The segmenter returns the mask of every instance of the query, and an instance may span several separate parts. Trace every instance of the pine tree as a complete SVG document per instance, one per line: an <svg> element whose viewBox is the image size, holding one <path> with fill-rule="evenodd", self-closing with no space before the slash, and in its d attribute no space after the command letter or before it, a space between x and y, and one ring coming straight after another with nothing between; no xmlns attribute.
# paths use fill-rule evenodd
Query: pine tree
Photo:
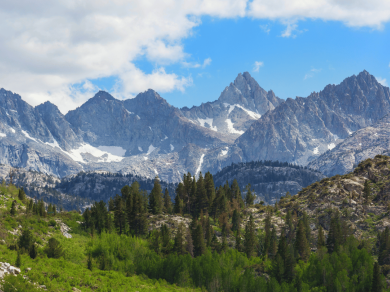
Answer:
<svg viewBox="0 0 390 292"><path fill-rule="evenodd" d="M237 209L236 208L233 212L232 221L232 231L237 231L240 227L240 222L241 220L240 215Z"/></svg>
<svg viewBox="0 0 390 292"><path fill-rule="evenodd" d="M36 258L38 253L37 254L37 250L34 242L31 246L29 253L29 255L31 259L35 259Z"/></svg>
<svg viewBox="0 0 390 292"><path fill-rule="evenodd" d="M320 249L325 246L325 238L322 226L320 224L318 231L318 237L317 246L317 250L321 250Z"/></svg>
<svg viewBox="0 0 390 292"><path fill-rule="evenodd" d="M301 219L298 225L298 229L296 235L295 248L301 260L305 261L309 258L310 252L308 243L306 237L306 233L304 223Z"/></svg>
<svg viewBox="0 0 390 292"><path fill-rule="evenodd" d="M109 205L109 209L110 213L112 211L114 211L115 207L114 201L111 196L109 200L109 204L108 207Z"/></svg>
<svg viewBox="0 0 390 292"><path fill-rule="evenodd" d="M193 235L194 245L194 255L195 257L200 256L205 253L206 247L205 248L204 238L203 229L201 224L198 224L195 230L194 237Z"/></svg>
<svg viewBox="0 0 390 292"><path fill-rule="evenodd" d="M284 278L287 282L291 282L294 279L295 275L294 269L295 265L294 249L292 244L290 244L287 249L286 257L285 261L284 272Z"/></svg>
<svg viewBox="0 0 390 292"><path fill-rule="evenodd" d="M247 207L252 206L254 202L255 196L255 194L254 196L251 190L251 185L249 184L245 187L246 189L245 203Z"/></svg>
<svg viewBox="0 0 390 292"><path fill-rule="evenodd" d="M186 249L187 253L189 253L191 257L194 257L194 249L192 237L191 232L191 231L188 227L186 237Z"/></svg>
<svg viewBox="0 0 390 292"><path fill-rule="evenodd" d="M161 249L162 253L167 254L169 253L171 248L170 241L170 234L168 226L165 224L164 223L161 227L161 232L160 230L161 236Z"/></svg>
<svg viewBox="0 0 390 292"><path fill-rule="evenodd" d="M205 222L205 243L207 247L209 247L211 243L213 233L213 229L210 222L210 218L209 218L208 214L207 214Z"/></svg>
<svg viewBox="0 0 390 292"><path fill-rule="evenodd" d="M275 278L276 278L279 283L281 283L284 277L285 271L284 262L280 254L277 254L274 261L273 260L272 273Z"/></svg>
<svg viewBox="0 0 390 292"><path fill-rule="evenodd" d="M277 241L276 230L273 226L271 233L270 242L270 246L269 250L270 258L274 258L277 252Z"/></svg>
<svg viewBox="0 0 390 292"><path fill-rule="evenodd" d="M381 280L380 269L378 262L375 262L373 269L372 287L371 290L373 292L381 292L382 290Z"/></svg>
<svg viewBox="0 0 390 292"><path fill-rule="evenodd" d="M219 252L220 248L220 246L219 242L215 233L214 233L213 237L211 241L210 246L212 250L212 251Z"/></svg>
<svg viewBox="0 0 390 292"><path fill-rule="evenodd" d="M177 254L181 255L185 254L185 236L184 231L185 233L184 224L182 223L180 223L178 227L177 232L175 236L174 243L174 250Z"/></svg>
<svg viewBox="0 0 390 292"><path fill-rule="evenodd" d="M248 258L249 258L255 255L255 248L256 244L255 233L255 228L254 221L252 215L250 215L249 220L246 225L245 229L244 244L244 251L246 254Z"/></svg>
<svg viewBox="0 0 390 292"><path fill-rule="evenodd" d="M19 190L18 195L18 199L22 201L24 201L26 197L25 193L23 188L22 188L20 189Z"/></svg>
<svg viewBox="0 0 390 292"><path fill-rule="evenodd" d="M154 181L154 186L150 194L149 199L149 208L152 214L156 215L157 214L161 214L163 210L163 196L161 187L158 176L157 175Z"/></svg>
<svg viewBox="0 0 390 292"><path fill-rule="evenodd" d="M16 215L16 202L15 199L12 203L10 213L13 217L14 216Z"/></svg>
<svg viewBox="0 0 390 292"><path fill-rule="evenodd" d="M164 194L164 212L168 213L166 214L171 214L172 212L172 203L171 199L169 195L168 189L166 187Z"/></svg>
<svg viewBox="0 0 390 292"><path fill-rule="evenodd" d="M17 256L15 264L16 267L20 268L21 264L21 256L19 248L17 251Z"/></svg>
<svg viewBox="0 0 390 292"><path fill-rule="evenodd" d="M235 248L237 251L242 252L243 248L242 243L241 232L240 228L239 228L236 233L236 237Z"/></svg>
<svg viewBox="0 0 390 292"><path fill-rule="evenodd" d="M122 198L118 195L117 194L114 200L115 209L114 210L114 223L117 228L119 228L119 234L121 234L125 232L125 223L126 219L124 202Z"/></svg>
<svg viewBox="0 0 390 292"><path fill-rule="evenodd" d="M338 214L337 214L331 219L329 231L326 244L329 253L331 253L338 250L338 248L341 242L341 229Z"/></svg>
<svg viewBox="0 0 390 292"><path fill-rule="evenodd" d="M208 199L206 189L204 184L204 180L202 176L202 174L200 171L198 180L196 184L196 216L200 216L198 215L202 212L200 211L206 212L208 211L209 203L208 204Z"/></svg>
<svg viewBox="0 0 390 292"><path fill-rule="evenodd" d="M207 195L208 201L208 208L210 212L211 210L212 204L215 198L215 188L212 174L209 172L208 171L205 175L205 187Z"/></svg>
<svg viewBox="0 0 390 292"><path fill-rule="evenodd" d="M87 265L87 267L91 272L93 268L93 265L91 253L89 253L88 256Z"/></svg>

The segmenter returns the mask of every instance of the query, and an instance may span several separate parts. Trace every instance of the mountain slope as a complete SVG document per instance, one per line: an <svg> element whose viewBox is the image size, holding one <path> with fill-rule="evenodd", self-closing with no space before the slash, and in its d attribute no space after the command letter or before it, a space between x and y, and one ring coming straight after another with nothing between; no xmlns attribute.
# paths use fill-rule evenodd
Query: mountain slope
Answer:
<svg viewBox="0 0 390 292"><path fill-rule="evenodd" d="M357 75L347 78L339 85L328 85L320 93L313 93L307 98L298 97L294 100L289 98L274 110L267 113L255 122L251 126L245 133L236 140L236 145L242 149L245 160L275 160L293 162L298 164L305 165L327 150L332 148L355 131L372 124L385 115L390 112L390 95L389 88L378 83L374 76L370 75L366 70Z"/></svg>
<svg viewBox="0 0 390 292"><path fill-rule="evenodd" d="M390 115L387 115L371 126L360 129L347 138L333 149L326 152L316 159L310 162L308 166L321 172L328 176L331 176L337 174L344 174L353 170L353 167L363 160L374 157L375 155L380 154L390 149Z"/></svg>

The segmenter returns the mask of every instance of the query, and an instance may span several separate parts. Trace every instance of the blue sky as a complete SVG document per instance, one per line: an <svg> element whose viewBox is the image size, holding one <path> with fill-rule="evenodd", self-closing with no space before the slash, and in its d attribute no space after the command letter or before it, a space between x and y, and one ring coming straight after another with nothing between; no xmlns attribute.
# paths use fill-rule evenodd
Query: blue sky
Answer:
<svg viewBox="0 0 390 292"><path fill-rule="evenodd" d="M265 90L272 90L281 98L307 96L312 92L321 90L328 84L338 84L344 79L365 69L386 85L390 83L390 0L324 0L320 1L292 0L137 0L102 1L89 0L71 1L66 0L46 1L16 0L3 3L0 12L0 26L4 28L0 33L0 87L20 94L24 100L34 106L49 100L64 113L79 106L90 98L100 89L106 90L119 99L131 98L150 88L154 89L171 104L178 107L199 105L203 102L216 100L225 87L236 78L237 74L248 71Z"/></svg>
<svg viewBox="0 0 390 292"><path fill-rule="evenodd" d="M347 77L365 70L378 78L386 79L387 85L390 80L390 41L389 24L385 25L383 29L377 30L366 28L354 28L346 27L342 22L315 20L300 21L298 31L295 37L280 37L286 26L276 22L252 20L248 18L231 20L220 20L207 17L202 19L202 24L194 30L194 34L183 41L185 51L191 54L189 60L195 63L202 63L204 59L211 58L211 64L203 68L186 68L181 64L176 64L166 67L166 71L185 76L192 76L193 85L187 87L184 92L177 90L160 94L170 103L179 107L196 105L217 99L225 87L236 78L238 73L248 71L265 90L273 90L277 96L284 99L291 97L301 96L305 97L314 91L320 91L328 84L337 84ZM151 73L156 65L144 59L134 62L147 73ZM254 62L263 62L262 66L256 72Z"/></svg>

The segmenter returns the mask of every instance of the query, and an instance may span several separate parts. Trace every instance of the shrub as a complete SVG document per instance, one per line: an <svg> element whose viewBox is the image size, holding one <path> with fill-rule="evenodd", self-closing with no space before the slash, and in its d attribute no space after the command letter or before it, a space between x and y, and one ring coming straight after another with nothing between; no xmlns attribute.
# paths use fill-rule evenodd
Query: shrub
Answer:
<svg viewBox="0 0 390 292"><path fill-rule="evenodd" d="M64 255L63 249L59 241L56 239L52 237L53 238L50 238L44 250L44 251L49 258L59 258Z"/></svg>
<svg viewBox="0 0 390 292"><path fill-rule="evenodd" d="M49 226L56 227L57 224L55 220L53 219L52 218L49 222Z"/></svg>

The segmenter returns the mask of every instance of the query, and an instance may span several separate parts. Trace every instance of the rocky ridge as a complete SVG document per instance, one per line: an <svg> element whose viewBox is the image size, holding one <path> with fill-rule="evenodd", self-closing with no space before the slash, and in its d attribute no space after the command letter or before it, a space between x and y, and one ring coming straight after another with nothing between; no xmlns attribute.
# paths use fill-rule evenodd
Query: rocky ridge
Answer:
<svg viewBox="0 0 390 292"><path fill-rule="evenodd" d="M308 166L321 172L328 176L347 173L353 170L354 166L362 161L383 153L389 151L390 147L390 116L388 114L373 125L363 128L355 132L331 150L326 152L316 159L310 162Z"/></svg>
<svg viewBox="0 0 390 292"><path fill-rule="evenodd" d="M390 112L390 89L379 84L374 76L370 75L366 70L355 76L351 76L338 85L328 85L321 91L312 93L308 98L298 97L294 99L289 98L283 103L272 111L267 112L262 118L253 123L249 129L236 140L236 144L243 152L244 161L259 160L275 160L291 162L302 165L306 165L323 153L334 147L354 132L360 129L371 125Z"/></svg>

